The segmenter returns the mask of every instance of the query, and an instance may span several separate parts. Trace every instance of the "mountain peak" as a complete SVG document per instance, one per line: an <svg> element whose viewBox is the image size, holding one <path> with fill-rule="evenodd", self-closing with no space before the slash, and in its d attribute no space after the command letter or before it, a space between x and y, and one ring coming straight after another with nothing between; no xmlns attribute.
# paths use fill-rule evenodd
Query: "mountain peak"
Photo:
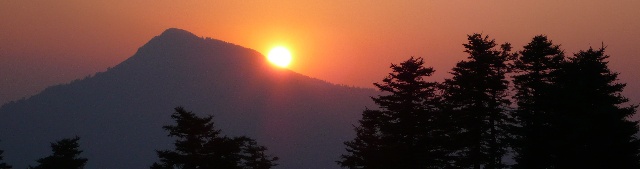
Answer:
<svg viewBox="0 0 640 169"><path fill-rule="evenodd" d="M203 38L183 29L173 28L167 29L159 35L154 37L146 44L139 48L136 54L117 66L118 67L129 65L136 67L140 67L141 66L156 69L166 69L166 67L174 67L180 63L187 63L198 64L202 62L192 60L195 59L225 59L236 59L238 62L247 61L236 58L231 58L239 52L235 51L232 52L228 50L239 49L239 46L219 40L210 38ZM247 49L242 47L241 51ZM208 62L212 64L216 62Z"/></svg>
<svg viewBox="0 0 640 169"><path fill-rule="evenodd" d="M159 35L159 37L193 37L197 37L196 35L188 31L182 29L176 28L168 28Z"/></svg>
<svg viewBox="0 0 640 169"><path fill-rule="evenodd" d="M166 44L176 45L188 42L195 42L203 38L201 38L190 32L182 29L176 28L168 28L159 35L153 38L150 42L150 43L155 42L159 43Z"/></svg>

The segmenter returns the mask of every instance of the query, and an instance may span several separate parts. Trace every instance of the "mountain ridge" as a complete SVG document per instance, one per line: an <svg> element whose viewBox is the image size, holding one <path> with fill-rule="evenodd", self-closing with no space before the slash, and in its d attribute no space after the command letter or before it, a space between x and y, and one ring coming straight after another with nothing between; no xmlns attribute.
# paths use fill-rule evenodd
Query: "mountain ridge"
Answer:
<svg viewBox="0 0 640 169"><path fill-rule="evenodd" d="M338 168L334 162L343 149L342 142L352 138L352 124L356 123L362 109L374 106L368 97L377 94L375 90L341 86L270 65L259 52L234 44L209 38L201 38L185 30L170 28L144 45L131 57L104 72L65 84L52 86L29 98L5 104L0 108L0 148L4 148L7 161L17 166L33 164L35 159L48 154L47 144L64 137L81 136L81 148L85 149L85 156L89 158L88 168L145 168L157 159L153 150L170 148L170 140L160 127L171 123L169 116L173 107L182 106L199 114L214 114L216 126L228 135L247 135L270 148L268 152L281 157L280 168ZM132 156L123 158L123 153Z"/></svg>

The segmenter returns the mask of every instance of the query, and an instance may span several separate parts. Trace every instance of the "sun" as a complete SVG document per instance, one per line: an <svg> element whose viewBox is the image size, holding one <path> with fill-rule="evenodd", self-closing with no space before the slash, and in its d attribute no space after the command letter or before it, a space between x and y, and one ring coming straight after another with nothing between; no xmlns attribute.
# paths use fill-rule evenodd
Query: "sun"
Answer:
<svg viewBox="0 0 640 169"><path fill-rule="evenodd" d="M272 49L271 50L268 55L268 60L272 63L280 67L286 67L290 64L292 59L291 54L289 51L289 50L284 47L279 46Z"/></svg>

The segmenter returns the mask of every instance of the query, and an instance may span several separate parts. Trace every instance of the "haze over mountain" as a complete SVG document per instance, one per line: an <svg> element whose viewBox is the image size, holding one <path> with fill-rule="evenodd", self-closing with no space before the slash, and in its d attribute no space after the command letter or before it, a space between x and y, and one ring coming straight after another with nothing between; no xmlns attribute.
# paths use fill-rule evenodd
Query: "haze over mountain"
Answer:
<svg viewBox="0 0 640 169"><path fill-rule="evenodd" d="M259 52L219 40L198 37L186 31L172 28L155 37L142 47L130 58L116 66L93 76L61 85L53 86L30 98L5 104L0 109L0 149L4 149L6 161L16 168L23 168L35 164L35 160L50 154L49 143L64 138L81 136L80 145L84 151L82 156L89 158L87 168L146 168L158 159L154 150L171 148L171 140L161 126L173 123L169 117L175 106L182 106L200 115L213 114L216 125L225 134L233 136L246 135L256 139L258 143L269 148L268 152L281 158L277 168L286 169L315 168L339 168L334 162L344 150L342 142L353 138L353 127L365 107L374 108L369 96L379 94L372 89L353 88L329 83L270 65Z"/></svg>

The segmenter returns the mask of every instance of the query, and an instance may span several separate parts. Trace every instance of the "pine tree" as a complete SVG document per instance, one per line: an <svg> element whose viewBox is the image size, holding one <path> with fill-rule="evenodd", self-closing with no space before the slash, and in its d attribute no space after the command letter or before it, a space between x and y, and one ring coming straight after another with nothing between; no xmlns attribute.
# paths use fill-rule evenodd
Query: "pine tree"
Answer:
<svg viewBox="0 0 640 169"><path fill-rule="evenodd" d="M442 86L444 91L443 97L448 111L456 122L454 126L458 131L453 142L458 148L456 164L463 168L505 168L502 159L506 152L507 147L506 139L508 138L507 131L510 119L507 112L510 102L507 98L508 82L505 78L505 74L509 71L507 61L510 56L510 44L506 43L501 46L501 51L494 49L496 45L495 41L479 34L468 35L468 43L464 45L469 60L458 62L451 72L453 76L451 79L446 79Z"/></svg>
<svg viewBox="0 0 640 169"><path fill-rule="evenodd" d="M242 154L241 158L243 159L242 166L247 169L269 169L277 164L272 163L279 158L275 157L271 158L264 153L267 149L266 147L258 145L256 141L247 137L241 137L238 139L242 140L243 145L242 146Z"/></svg>
<svg viewBox="0 0 640 169"><path fill-rule="evenodd" d="M533 169L544 168L551 168L551 163L554 157L553 150L557 149L553 143L557 141L554 133L555 131L553 127L554 120L557 113L552 111L554 103L549 101L554 100L552 88L555 75L564 60L564 54L559 45L555 45L543 35L539 35L534 37L531 42L526 45L514 62L514 67L517 72L513 81L516 93L514 98L517 102L518 108L513 114L516 124L511 132L515 135L512 145L515 152L515 159L517 163L513 168L529 168Z"/></svg>
<svg viewBox="0 0 640 169"><path fill-rule="evenodd" d="M380 83L373 83L378 89L389 94L371 98L380 107L379 111L367 109L362 113L362 119L359 121L360 125L356 127L356 138L345 143L348 153L343 155L338 163L343 167L355 169L365 168L370 169L403 168L443 168L449 164L449 153L444 145L446 139L443 125L446 120L441 119L441 114L438 109L439 97L436 93L437 82L426 82L423 78L431 76L434 71L431 67L423 67L424 59L412 57L399 65L391 64L393 72Z"/></svg>
<svg viewBox="0 0 640 169"><path fill-rule="evenodd" d="M3 153L5 152L2 150L0 150L0 169L11 169L12 167L13 166L6 164L8 163L2 162L4 158Z"/></svg>
<svg viewBox="0 0 640 169"><path fill-rule="evenodd" d="M214 128L213 116L199 117L193 113L185 110L181 107L177 107L171 117L177 124L162 127L169 132L168 136L178 138L174 143L176 150L169 150L157 151L157 154L160 159L160 163L155 163L150 167L153 169L172 169L176 168L183 169L211 169L215 168L236 169L267 169L277 165L273 162L277 161L277 157L270 157L264 153L266 147L257 145L256 141L247 137L229 137L221 135L221 131Z"/></svg>
<svg viewBox="0 0 640 169"><path fill-rule="evenodd" d="M559 86L555 96L559 103L555 106L557 111L561 112L556 130L560 131L558 146L557 158L554 162L556 168L640 168L640 159L639 155L640 143L634 135L638 132L638 122L629 119L636 111L637 105L624 106L629 100L621 95L626 84L617 82L618 73L610 71L606 59L610 57L604 54L605 47L596 50L591 48L577 53L564 64L561 72L555 83Z"/></svg>
<svg viewBox="0 0 640 169"><path fill-rule="evenodd" d="M80 169L84 168L85 164L87 163L88 159L79 157L82 152L79 148L78 142L80 138L76 136L76 137L69 139L63 139L55 143L51 143L51 146L53 153L52 155L36 160L40 164L35 167L28 167L34 169Z"/></svg>

